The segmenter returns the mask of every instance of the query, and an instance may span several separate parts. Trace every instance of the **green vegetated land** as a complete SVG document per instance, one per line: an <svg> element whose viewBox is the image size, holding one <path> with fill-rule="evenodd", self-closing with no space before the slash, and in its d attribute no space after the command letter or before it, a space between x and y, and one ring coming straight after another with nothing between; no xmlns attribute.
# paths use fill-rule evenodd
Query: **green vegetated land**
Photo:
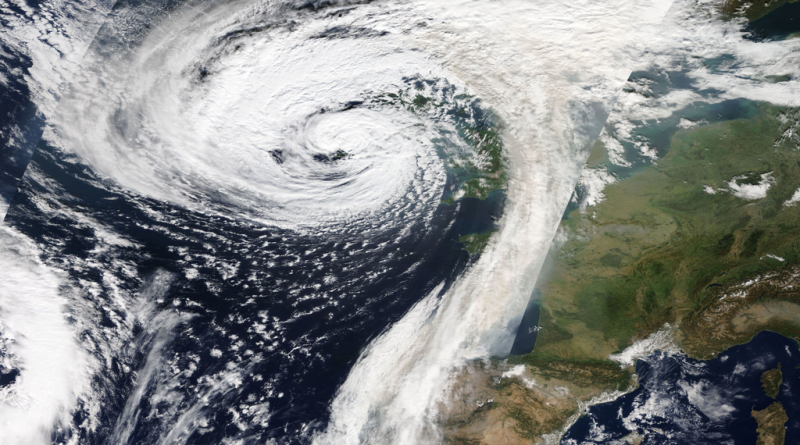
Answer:
<svg viewBox="0 0 800 445"><path fill-rule="evenodd" d="M780 362L777 367L777 368L766 371L763 373L761 378L762 384L765 394L771 398L776 398L779 393L779 391L783 380Z"/></svg>
<svg viewBox="0 0 800 445"><path fill-rule="evenodd" d="M436 111L443 111L443 115L454 125L460 139L473 149L471 153L461 156L447 156L447 167L458 183L456 189L445 197L443 203L452 204L459 199L466 197L486 199L491 192L506 189L508 180L506 169L507 164L502 136L503 125L491 111L483 108L477 98L464 94L443 94L441 89L436 90L436 82L417 80L413 88L383 95L378 100L384 103L396 104L418 115L427 115ZM453 89L446 85L443 89Z"/></svg>
<svg viewBox="0 0 800 445"><path fill-rule="evenodd" d="M800 339L800 295L795 292L751 292L744 297L722 298L732 287L768 272L788 271L800 263L800 205L787 204L800 186L800 150L796 136L800 111L762 104L758 118L732 121L682 130L674 135L668 154L655 165L605 188L606 199L596 206L574 211L561 223L569 238L565 245L549 256L555 267L546 282L540 285L543 296L541 326L534 352L513 360L550 372L576 373L576 369L586 370L599 387L618 388L628 382L631 374L615 375L616 364L608 357L665 326L665 322L678 327L676 334L681 347L695 357L709 357L735 344L748 341L755 333L767 329ZM731 193L731 181L739 187L770 183L765 198L746 200ZM775 304L797 315L796 320L768 315L759 308ZM738 318L748 310L755 315L744 320Z"/></svg>
<svg viewBox="0 0 800 445"><path fill-rule="evenodd" d="M492 235L495 232L493 231L479 233L466 235L459 237L459 242L465 245L465 249L470 255L474 255L480 253L484 249Z"/></svg>
<svg viewBox="0 0 800 445"><path fill-rule="evenodd" d="M506 189L508 178L505 169L506 164L501 133L501 128L483 124L485 125L466 126L459 130L463 138L476 148L476 157L466 157L452 161L451 168L467 170L468 175L460 189L461 193L457 192L445 200L446 203L454 203L454 196L465 197L472 197L485 200L492 191Z"/></svg>
<svg viewBox="0 0 800 445"><path fill-rule="evenodd" d="M506 189L508 181L506 156L502 136L503 124L491 111L483 108L476 97L464 94L456 94L455 88L449 85L440 85L438 81L416 79L409 82L414 85L408 89L386 94L378 97L377 102L399 106L419 116L443 117L454 125L459 139L471 148L470 153L452 156L444 154L447 150L441 149L450 176L454 179L455 187L446 193L442 201L445 205L451 205L463 198L487 199L492 192ZM484 249L494 231L463 235L459 240L470 255L477 255ZM450 143L443 138L433 142L442 145Z"/></svg>

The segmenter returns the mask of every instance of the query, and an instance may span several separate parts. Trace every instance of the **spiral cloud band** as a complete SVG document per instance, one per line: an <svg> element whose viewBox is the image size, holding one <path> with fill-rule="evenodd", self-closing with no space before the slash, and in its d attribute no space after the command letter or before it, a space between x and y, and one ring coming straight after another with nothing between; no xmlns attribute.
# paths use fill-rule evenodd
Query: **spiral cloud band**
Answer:
<svg viewBox="0 0 800 445"><path fill-rule="evenodd" d="M60 126L71 148L99 173L140 194L193 208L224 212L233 208L244 215L280 226L312 226L385 214L386 222L394 221L427 206L441 194L444 170L431 141L437 136L435 126L406 111L390 105L354 107L376 94L400 90L404 78L420 73L435 77L445 76L441 69L418 53L400 50L392 39L382 39L367 46L353 36L320 37L324 29L314 23L289 31L283 23L270 28L257 20L242 23L242 14L227 4L196 15L188 13L183 24L172 21L146 40L129 59L113 65L103 63L94 67L96 77L75 85L62 105Z"/></svg>
<svg viewBox="0 0 800 445"><path fill-rule="evenodd" d="M310 2L265 0L157 2L117 4L47 123L45 137L9 217L15 236L37 238L42 274L63 285L70 325L53 321L68 350L73 351L76 375L53 383L63 398L39 404L37 421L0 434L48 444L45 431L62 443L207 443L426 444L441 440L435 417L453 371L466 361L507 351L583 162L624 82L670 4L656 0L496 1L439 0ZM48 345L31 342L17 357L41 357L49 352ZM38 378L15 361L22 383ZM53 295L48 314L57 313L63 302Z"/></svg>

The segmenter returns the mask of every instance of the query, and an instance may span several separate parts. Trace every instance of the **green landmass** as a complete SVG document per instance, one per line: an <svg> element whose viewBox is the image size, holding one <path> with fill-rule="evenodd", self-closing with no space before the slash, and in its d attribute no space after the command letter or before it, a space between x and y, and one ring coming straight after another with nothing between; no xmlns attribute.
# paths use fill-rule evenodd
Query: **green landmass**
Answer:
<svg viewBox="0 0 800 445"><path fill-rule="evenodd" d="M471 255L475 255L483 251L494 231L488 231L486 232L466 235L459 237L459 242L465 245L464 249Z"/></svg>
<svg viewBox="0 0 800 445"><path fill-rule="evenodd" d="M441 203L451 205L464 198L487 199L492 192L506 189L508 181L507 166L502 135L503 125L490 111L481 107L479 100L472 96L456 93L452 87L438 85L436 81L430 81L417 79L409 82L413 85L407 89L378 96L376 100L380 104L397 106L417 115L438 118L443 115L454 125L459 139L472 149L467 153L453 154L453 148L444 146L453 143L443 138L432 141L440 146L440 155L445 159L449 175L455 184L454 188L445 193ZM481 233L466 234L458 239L471 256L478 255L485 247L494 231L488 231Z"/></svg>
<svg viewBox="0 0 800 445"><path fill-rule="evenodd" d="M459 130L464 140L475 146L477 156L463 158L453 161L450 167L468 170L468 176L456 193L450 195L444 202L448 204L453 204L455 196L486 199L492 191L502 190L507 187L508 176L505 170L506 161L504 155L502 137L499 128L481 128L477 126L466 126Z"/></svg>
<svg viewBox="0 0 800 445"><path fill-rule="evenodd" d="M782 381L782 375L780 362L777 368L766 371L761 375L762 386L766 394L771 398L776 398L779 392Z"/></svg>
<svg viewBox="0 0 800 445"><path fill-rule="evenodd" d="M594 208L573 211L562 225L571 239L550 257L555 264L550 278L540 286L543 294L542 321L535 351L522 360L551 360L559 363L610 362L608 357L668 324L681 326L676 334L682 347L695 357L709 357L734 344L744 342L761 330L768 329L799 339L798 326L783 319L772 319L717 337L705 320L725 289L760 274L800 264L800 207L785 205L800 186L800 156L795 141L784 138L788 128L797 122L797 110L762 105L760 114L756 119L730 121L679 131L673 138L668 154L655 165L605 188L606 199ZM729 190L730 181L740 185L758 185L767 172L773 177L764 199L742 199ZM800 300L791 293L759 298L794 305L800 314Z"/></svg>
<svg viewBox="0 0 800 445"><path fill-rule="evenodd" d="M758 104L758 113L753 117L682 129L673 135L667 154L654 165L636 170L630 176L604 187L605 198L594 206L573 210L560 224L567 241L547 255L548 276L536 285L541 291L541 313L536 347L530 354L508 358L508 365L524 364L527 373L536 381L558 382L565 392L561 400L543 386L524 388L499 380L488 394L495 398L495 406L464 411L479 427L454 428L449 437L469 438L483 444L542 442L541 435L560 421L565 422L570 409L589 400L587 395L624 390L635 384L634 367L623 368L609 357L661 330L692 358L709 359L732 346L748 342L756 334L766 329L800 341L800 109ZM786 413L778 402L763 411L752 411L759 424L759 444L782 444ZM538 396L531 404L554 403L560 408L551 417L518 407L517 401ZM780 367L761 376L766 394L776 397L782 380ZM608 162L604 146L597 143L586 168L600 168ZM512 425L508 433L500 434L500 425ZM478 242L478 237L462 240Z"/></svg>
<svg viewBox="0 0 800 445"><path fill-rule="evenodd" d="M787 3L793 3L798 0L725 0L722 7L723 11L728 14L737 14L743 10L743 14L748 20L752 21L762 17L783 5Z"/></svg>
<svg viewBox="0 0 800 445"><path fill-rule="evenodd" d="M793 199L800 187L800 110L761 104L757 116L679 130L673 137L667 154L654 165L642 168L604 189L605 199L596 205L572 211L559 228L568 235L566 242L547 256L548 276L536 285L541 291L541 313L536 347L530 354L508 358L508 365L524 364L529 377L538 382L557 382L558 392L541 385L526 388L502 379L486 384L485 397L494 399L492 407L462 408L467 423L450 425L447 435L457 443L504 444L542 442L541 434L555 434L554 425L564 425L575 407L602 393L627 390L635 383L634 367L623 368L609 357L657 331L666 330L676 344L694 358L709 359L734 345L744 343L765 329L800 341L800 200ZM759 423L759 444L782 444L786 413L778 403L753 415ZM782 379L780 368L765 372L762 380L767 394L775 398ZM597 143L586 168L602 167L608 162L605 148ZM523 399L533 407L524 410ZM630 444L642 438L631 436Z"/></svg>
<svg viewBox="0 0 800 445"><path fill-rule="evenodd" d="M502 136L503 127L498 118L489 111L481 108L478 100L472 96L461 94L448 98L453 101L438 99L429 91L430 96L425 95L429 82L418 80L413 88L379 96L377 100L382 103L397 105L417 115L422 115L443 110L455 125L459 138L473 149L473 154L451 157L447 160L450 173L456 178L457 188L445 196L443 203L450 205L464 197L486 199L491 192L506 189L508 180L506 169L507 164ZM476 119L476 115L483 116Z"/></svg>
<svg viewBox="0 0 800 445"><path fill-rule="evenodd" d="M784 408L780 403L776 401L768 407L760 411L752 410L752 415L756 420L758 424L757 434L758 433L757 445L784 445L786 429L785 424L789 420Z"/></svg>
<svg viewBox="0 0 800 445"><path fill-rule="evenodd" d="M766 79L770 81L772 83L778 83L785 82L789 81L793 79L793 76L789 74L784 74L786 75L772 75L766 76ZM793 36L795 35L789 35L791 36L789 37Z"/></svg>

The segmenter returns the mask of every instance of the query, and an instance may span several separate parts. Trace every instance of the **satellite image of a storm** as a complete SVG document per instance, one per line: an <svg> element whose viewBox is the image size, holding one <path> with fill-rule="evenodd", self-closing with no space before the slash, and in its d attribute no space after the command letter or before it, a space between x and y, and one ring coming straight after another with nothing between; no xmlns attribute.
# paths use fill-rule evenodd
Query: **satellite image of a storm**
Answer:
<svg viewBox="0 0 800 445"><path fill-rule="evenodd" d="M0 0L0 445L800 445L800 0Z"/></svg>

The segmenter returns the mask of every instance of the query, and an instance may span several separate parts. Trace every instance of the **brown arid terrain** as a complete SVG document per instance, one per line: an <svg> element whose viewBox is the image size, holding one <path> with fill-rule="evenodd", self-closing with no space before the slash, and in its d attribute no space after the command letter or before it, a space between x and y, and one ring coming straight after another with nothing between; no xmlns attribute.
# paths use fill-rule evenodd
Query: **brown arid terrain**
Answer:
<svg viewBox="0 0 800 445"><path fill-rule="evenodd" d="M752 414L758 423L758 438L757 445L783 445L785 437L785 423L789 420L785 411L779 402L774 402L773 404L761 411L752 410Z"/></svg>
<svg viewBox="0 0 800 445"><path fill-rule="evenodd" d="M462 369L455 381L453 397L447 403L440 406L441 422L445 435L445 443L467 445L510 445L540 443L557 443L562 428L571 422L590 401L601 402L622 393L603 394L602 389L588 379L556 378L559 374L524 365L510 365L506 360L492 360L484 362L474 362Z"/></svg>
<svg viewBox="0 0 800 445"><path fill-rule="evenodd" d="M752 415L756 420L758 424L758 438L757 445L784 445L786 430L785 424L789 420L784 408L780 402L776 401L761 411L752 410ZM777 396L783 379L779 363L777 368L766 371L763 373L761 378L763 387L766 394L774 400Z"/></svg>

